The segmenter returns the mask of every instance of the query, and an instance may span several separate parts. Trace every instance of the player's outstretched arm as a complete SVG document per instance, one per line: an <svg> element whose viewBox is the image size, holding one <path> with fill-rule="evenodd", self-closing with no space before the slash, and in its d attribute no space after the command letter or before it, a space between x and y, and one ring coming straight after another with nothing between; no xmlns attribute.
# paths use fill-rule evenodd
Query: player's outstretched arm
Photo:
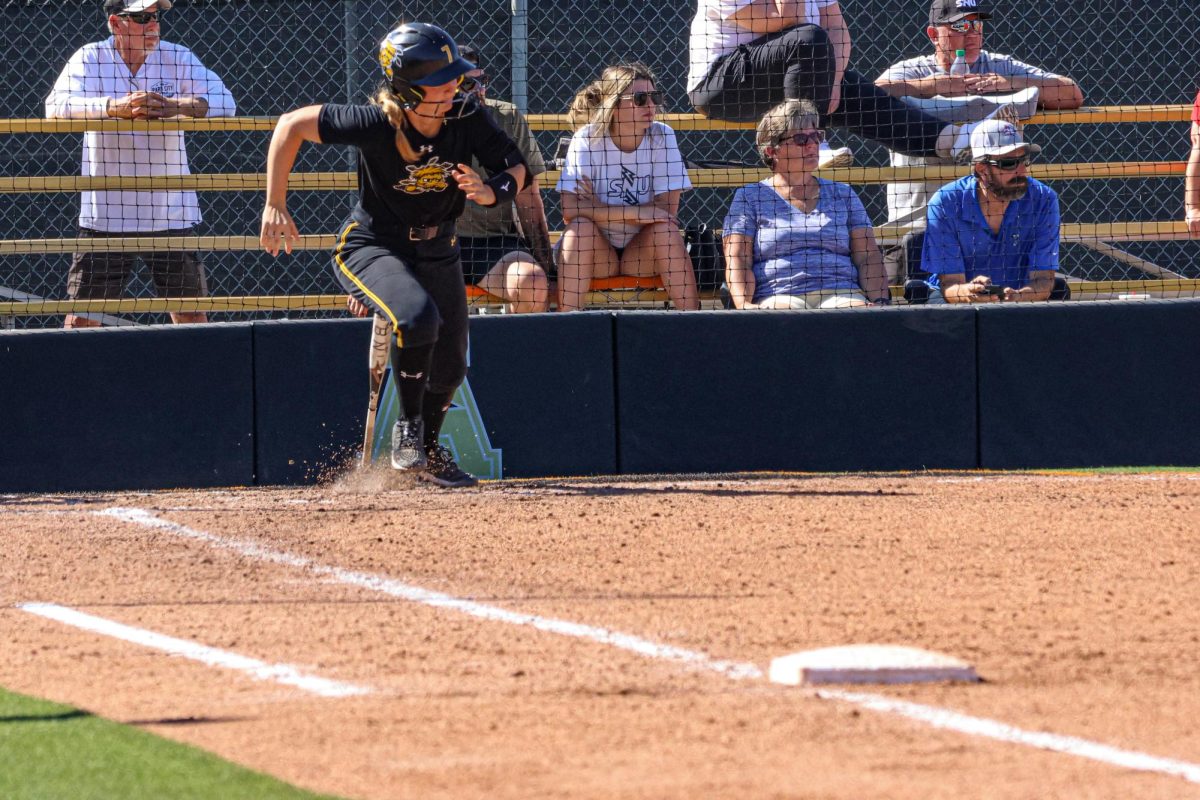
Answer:
<svg viewBox="0 0 1200 800"><path fill-rule="evenodd" d="M301 145L305 141L320 143L318 121L322 105L301 108L284 114L277 124L270 143L267 161L267 178L266 201L261 224L260 243L264 250L274 256L282 249L289 254L299 239L298 230L287 209L286 202L289 175Z"/></svg>

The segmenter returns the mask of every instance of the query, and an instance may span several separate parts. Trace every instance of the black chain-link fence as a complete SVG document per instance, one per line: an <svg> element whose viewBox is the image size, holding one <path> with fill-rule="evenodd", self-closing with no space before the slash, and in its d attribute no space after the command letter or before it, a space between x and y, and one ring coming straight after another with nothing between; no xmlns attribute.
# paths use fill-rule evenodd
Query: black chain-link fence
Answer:
<svg viewBox="0 0 1200 800"><path fill-rule="evenodd" d="M695 0L465 0L459 3L352 0L177 0L161 21L163 38L189 47L233 91L239 116L269 116L312 103L362 101L378 82L377 43L399 18L435 22L479 49L493 78L490 96L513 99L529 113L563 113L575 92L609 63L636 58L652 67L666 96L665 111L691 112L685 94L688 26L695 11ZM1134 4L1105 0L1070 0L1053 4L1018 0L993 5L983 47L1075 79L1083 89L1086 106L1190 103L1200 79L1200 57L1194 44L1200 28L1200 3L1148 0ZM55 78L76 48L108 36L100 0L7 0L1 4L4 58L0 63L0 118L40 118ZM1173 123L1039 125L1028 128L1028 138L1044 147L1041 163L1186 160L1188 125ZM1065 222L1182 220L1183 178L1175 177L1055 182ZM921 0L843 0L841 5L853 37L852 67L872 78L896 61L932 51L925 29L929 5ZM212 295L338 293L326 252L308 251L275 260L250 250L204 253ZM77 236L79 197L73 193L9 193L0 195L0 240ZM0 134L0 178L79 175L82 134ZM189 132L187 144L192 173L262 173L269 132ZM0 301L19 296L64 298L69 254L0 256ZM257 234L262 192L209 191L199 195L204 218L198 234ZM333 233L355 201L351 191L294 191L289 204L303 233ZM688 159L756 160L751 131L679 132L680 148ZM1145 278L1143 270L1079 245L1065 245L1062 270L1088 280ZM1187 277L1200 277L1196 246L1190 242L1144 242L1118 245L1122 250ZM698 189L685 195L682 217L719 225L734 189ZM353 171L352 152L341 148L305 147L295 171ZM835 130L832 144L852 146L859 166L885 166L889 155L881 146ZM876 225L887 219L883 185L856 186ZM544 193L552 231L561 225L556 194ZM539 131L538 140L548 158L562 132ZM150 294L148 276L138 275L131 290L135 296Z"/></svg>

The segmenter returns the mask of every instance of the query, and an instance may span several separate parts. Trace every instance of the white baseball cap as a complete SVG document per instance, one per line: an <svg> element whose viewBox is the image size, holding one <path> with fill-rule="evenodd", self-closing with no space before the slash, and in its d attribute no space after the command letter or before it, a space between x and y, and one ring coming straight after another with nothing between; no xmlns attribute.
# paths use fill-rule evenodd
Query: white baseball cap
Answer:
<svg viewBox="0 0 1200 800"><path fill-rule="evenodd" d="M989 157L1002 157L1025 148L1030 155L1041 152L1041 146L1026 143L1019 128L1009 121L991 119L982 122L975 126L970 135L970 146L973 161L979 161Z"/></svg>
<svg viewBox="0 0 1200 800"><path fill-rule="evenodd" d="M117 14L129 12L134 13L143 12L157 7L161 10L169 10L173 5L172 0L106 0L104 8L107 14Z"/></svg>

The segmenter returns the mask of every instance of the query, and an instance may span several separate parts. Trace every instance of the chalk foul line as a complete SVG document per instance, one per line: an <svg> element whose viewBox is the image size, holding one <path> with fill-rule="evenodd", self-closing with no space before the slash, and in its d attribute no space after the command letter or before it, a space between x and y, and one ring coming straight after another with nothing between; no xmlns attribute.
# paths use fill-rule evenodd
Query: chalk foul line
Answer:
<svg viewBox="0 0 1200 800"><path fill-rule="evenodd" d="M658 643L637 636L595 626L511 611L411 585L383 576L321 564L306 557L266 547L254 542L234 539L200 531L158 517L144 509L115 507L94 513L198 541L247 557L306 570L311 574L424 605L451 610L482 619L521 626L595 642L655 659L675 662L737 680L765 680L766 674L753 663L715 659L705 653ZM867 710L899 716L940 729L1080 757L1124 768L1179 777L1193 783L1200 783L1200 764L1123 749L1076 737L1021 729L998 721L873 694L840 690L823 689L810 691L809 696L858 706Z"/></svg>
<svg viewBox="0 0 1200 800"><path fill-rule="evenodd" d="M287 664L273 664L187 640L176 638L89 614L61 605L31 602L17 605L19 610L74 627L147 647L208 665L242 672L256 679L289 685L319 696L336 698L367 694L371 692L369 688L306 674Z"/></svg>

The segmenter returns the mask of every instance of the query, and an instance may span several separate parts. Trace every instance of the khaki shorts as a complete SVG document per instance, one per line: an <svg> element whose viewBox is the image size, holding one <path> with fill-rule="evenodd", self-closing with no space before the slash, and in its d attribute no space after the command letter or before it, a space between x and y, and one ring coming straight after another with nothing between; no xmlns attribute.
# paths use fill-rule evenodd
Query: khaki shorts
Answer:
<svg viewBox="0 0 1200 800"><path fill-rule="evenodd" d="M67 294L69 299L114 299L122 296L138 257L147 263L158 297L204 297L208 295L204 267L196 254L179 250L166 250L140 253L126 252L87 252L74 254L68 273ZM80 238L116 238L138 236L175 237L192 235L192 228L148 233L109 234L85 229L80 230Z"/></svg>

